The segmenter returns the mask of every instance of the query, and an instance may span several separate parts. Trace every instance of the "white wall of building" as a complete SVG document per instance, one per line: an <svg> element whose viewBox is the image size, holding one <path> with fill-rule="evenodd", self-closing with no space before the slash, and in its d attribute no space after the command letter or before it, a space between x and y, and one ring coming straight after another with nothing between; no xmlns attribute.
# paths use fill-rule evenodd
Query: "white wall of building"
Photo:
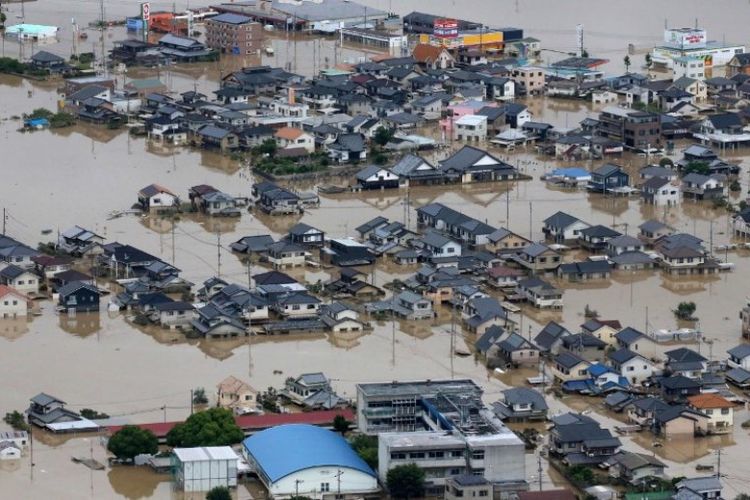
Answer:
<svg viewBox="0 0 750 500"><path fill-rule="evenodd" d="M328 492L335 493L339 491L343 494L365 492L373 492L378 490L377 478L357 470L348 468L331 466L332 467L318 467L306 469L287 476L269 486L269 493L273 498L295 496L298 487L299 495L317 498L324 492L326 487ZM342 472L340 479L340 491L337 473ZM298 485L296 481L302 481Z"/></svg>

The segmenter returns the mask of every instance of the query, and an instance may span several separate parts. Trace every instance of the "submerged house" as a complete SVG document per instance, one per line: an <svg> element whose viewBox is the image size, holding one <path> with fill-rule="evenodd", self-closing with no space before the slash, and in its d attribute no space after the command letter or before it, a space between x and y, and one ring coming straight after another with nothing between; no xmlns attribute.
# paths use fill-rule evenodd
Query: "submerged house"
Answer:
<svg viewBox="0 0 750 500"><path fill-rule="evenodd" d="M164 210L173 210L179 208L179 198L172 191L157 184L152 184L145 187L138 192L138 203L142 209L146 211L153 210L159 211Z"/></svg>
<svg viewBox="0 0 750 500"><path fill-rule="evenodd" d="M70 313L81 312L92 312L99 311L100 301L100 291L94 286L88 283L78 282L73 282L59 288L57 292L59 296L58 303L58 308L63 311Z"/></svg>
<svg viewBox="0 0 750 500"><path fill-rule="evenodd" d="M518 172L513 166L502 161L485 151L471 146L465 146L454 154L440 162L440 171L443 172L448 182L458 182L464 184L479 182L503 181L514 180L518 178Z"/></svg>

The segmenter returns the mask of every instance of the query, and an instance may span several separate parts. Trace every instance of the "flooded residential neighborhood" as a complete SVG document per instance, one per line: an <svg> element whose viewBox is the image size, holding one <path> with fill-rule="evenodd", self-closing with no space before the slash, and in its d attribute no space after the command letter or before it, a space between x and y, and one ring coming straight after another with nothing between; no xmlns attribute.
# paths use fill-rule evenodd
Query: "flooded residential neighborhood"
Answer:
<svg viewBox="0 0 750 500"><path fill-rule="evenodd" d="M0 223L0 376L7 382L0 398L0 482L4 498L187 499L485 497L501 500L599 498L742 498L750 489L744 449L750 444L750 205L750 66L749 3L732 0L720 8L694 1L610 5L584 0L561 4L545 1L256 0L225 2L133 2L38 0L1 3L0 104Z"/></svg>

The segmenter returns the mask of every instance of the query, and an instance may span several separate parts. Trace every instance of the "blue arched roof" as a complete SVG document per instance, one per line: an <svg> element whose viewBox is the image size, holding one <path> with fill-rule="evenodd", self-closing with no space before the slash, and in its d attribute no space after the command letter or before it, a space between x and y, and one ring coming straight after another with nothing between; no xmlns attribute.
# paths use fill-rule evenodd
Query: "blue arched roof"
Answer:
<svg viewBox="0 0 750 500"><path fill-rule="evenodd" d="M249 455L253 457L270 481L275 482L293 473L313 467L338 467L354 469L375 477L375 473L356 453L342 436L326 429L306 424L291 424L274 427L260 432L244 440L243 444Z"/></svg>

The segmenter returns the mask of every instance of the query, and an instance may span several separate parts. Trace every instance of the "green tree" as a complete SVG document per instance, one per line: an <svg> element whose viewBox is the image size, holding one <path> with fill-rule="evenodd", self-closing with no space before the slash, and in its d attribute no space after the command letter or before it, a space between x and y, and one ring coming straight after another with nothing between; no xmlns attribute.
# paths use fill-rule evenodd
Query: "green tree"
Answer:
<svg viewBox="0 0 750 500"><path fill-rule="evenodd" d="M93 409L88 408L84 408L80 411L80 415L85 418L91 420L105 419L109 418L109 415L105 413L101 413Z"/></svg>
<svg viewBox="0 0 750 500"><path fill-rule="evenodd" d="M742 190L741 185L737 179L736 179L731 182L729 186L729 190L732 192L738 192Z"/></svg>
<svg viewBox="0 0 750 500"><path fill-rule="evenodd" d="M242 430L238 427L230 410L222 408L213 408L192 414L185 422L177 425L171 429L167 435L167 443L173 447L222 446L239 443L244 437Z"/></svg>
<svg viewBox="0 0 750 500"><path fill-rule="evenodd" d="M392 497L405 499L417 497L421 497L424 492L425 472L415 464L406 464L397 466L388 471L386 478L387 487Z"/></svg>
<svg viewBox="0 0 750 500"><path fill-rule="evenodd" d="M131 461L136 455L143 454L155 454L158 450L158 441L155 435L149 430L142 429L136 426L131 425L127 425L115 433L109 440L106 448L119 459Z"/></svg>
<svg viewBox="0 0 750 500"><path fill-rule="evenodd" d="M23 414L17 411L13 411L5 414L3 421L14 429L17 430L29 430L29 426Z"/></svg>
<svg viewBox="0 0 750 500"><path fill-rule="evenodd" d="M629 55L625 55L623 59L623 62L625 66L626 73L629 73L629 68L631 65L631 61Z"/></svg>
<svg viewBox="0 0 750 500"><path fill-rule="evenodd" d="M208 399L206 395L204 387L199 387L193 390L193 405L204 405L208 403Z"/></svg>
<svg viewBox="0 0 750 500"><path fill-rule="evenodd" d="M581 57L588 58L589 56L589 54L587 50L585 49L583 49L581 53Z"/></svg>
<svg viewBox="0 0 750 500"><path fill-rule="evenodd" d="M388 161L388 156L381 152L373 152L373 163L377 165L385 165Z"/></svg>
<svg viewBox="0 0 750 500"><path fill-rule="evenodd" d="M377 470L378 466L378 444L377 437L368 436L360 434L352 438L350 442L351 446L364 462L368 464L372 469Z"/></svg>
<svg viewBox="0 0 750 500"><path fill-rule="evenodd" d="M682 174L696 173L704 175L709 175L709 166L706 162L698 161L690 161L685 167Z"/></svg>
<svg viewBox="0 0 750 500"><path fill-rule="evenodd" d="M343 415L336 415L333 420L332 425L333 429L337 432L343 435L350 430L351 424Z"/></svg>
<svg viewBox="0 0 750 500"><path fill-rule="evenodd" d="M7 17L5 13L4 12L0 12L0 29L4 29L5 26L4 26L7 19Z"/></svg>
<svg viewBox="0 0 750 500"><path fill-rule="evenodd" d="M394 131L384 127L380 127L376 132L373 139L376 144L380 146L384 146L392 139L394 135Z"/></svg>
<svg viewBox="0 0 750 500"><path fill-rule="evenodd" d="M646 53L644 57L645 61L646 67L650 69L652 67L653 63L652 57L650 53Z"/></svg>
<svg viewBox="0 0 750 500"><path fill-rule="evenodd" d="M673 161L670 158L664 157L659 161L659 166L667 168L672 168L674 165Z"/></svg>
<svg viewBox="0 0 750 500"><path fill-rule="evenodd" d="M696 304L693 302L680 302L677 307L674 311L675 316L679 319L684 320L690 320L694 319L694 314L697 308Z"/></svg>
<svg viewBox="0 0 750 500"><path fill-rule="evenodd" d="M579 465L568 468L568 474L571 479L576 482L580 484L586 485L590 485L594 480L594 475L591 469L585 466Z"/></svg>
<svg viewBox="0 0 750 500"><path fill-rule="evenodd" d="M206 496L206 500L231 500L231 494L229 489L225 486L217 486L207 492Z"/></svg>
<svg viewBox="0 0 750 500"><path fill-rule="evenodd" d="M278 149L278 145L274 139L265 139L256 149L257 153L261 155L267 155L271 157L275 156Z"/></svg>

